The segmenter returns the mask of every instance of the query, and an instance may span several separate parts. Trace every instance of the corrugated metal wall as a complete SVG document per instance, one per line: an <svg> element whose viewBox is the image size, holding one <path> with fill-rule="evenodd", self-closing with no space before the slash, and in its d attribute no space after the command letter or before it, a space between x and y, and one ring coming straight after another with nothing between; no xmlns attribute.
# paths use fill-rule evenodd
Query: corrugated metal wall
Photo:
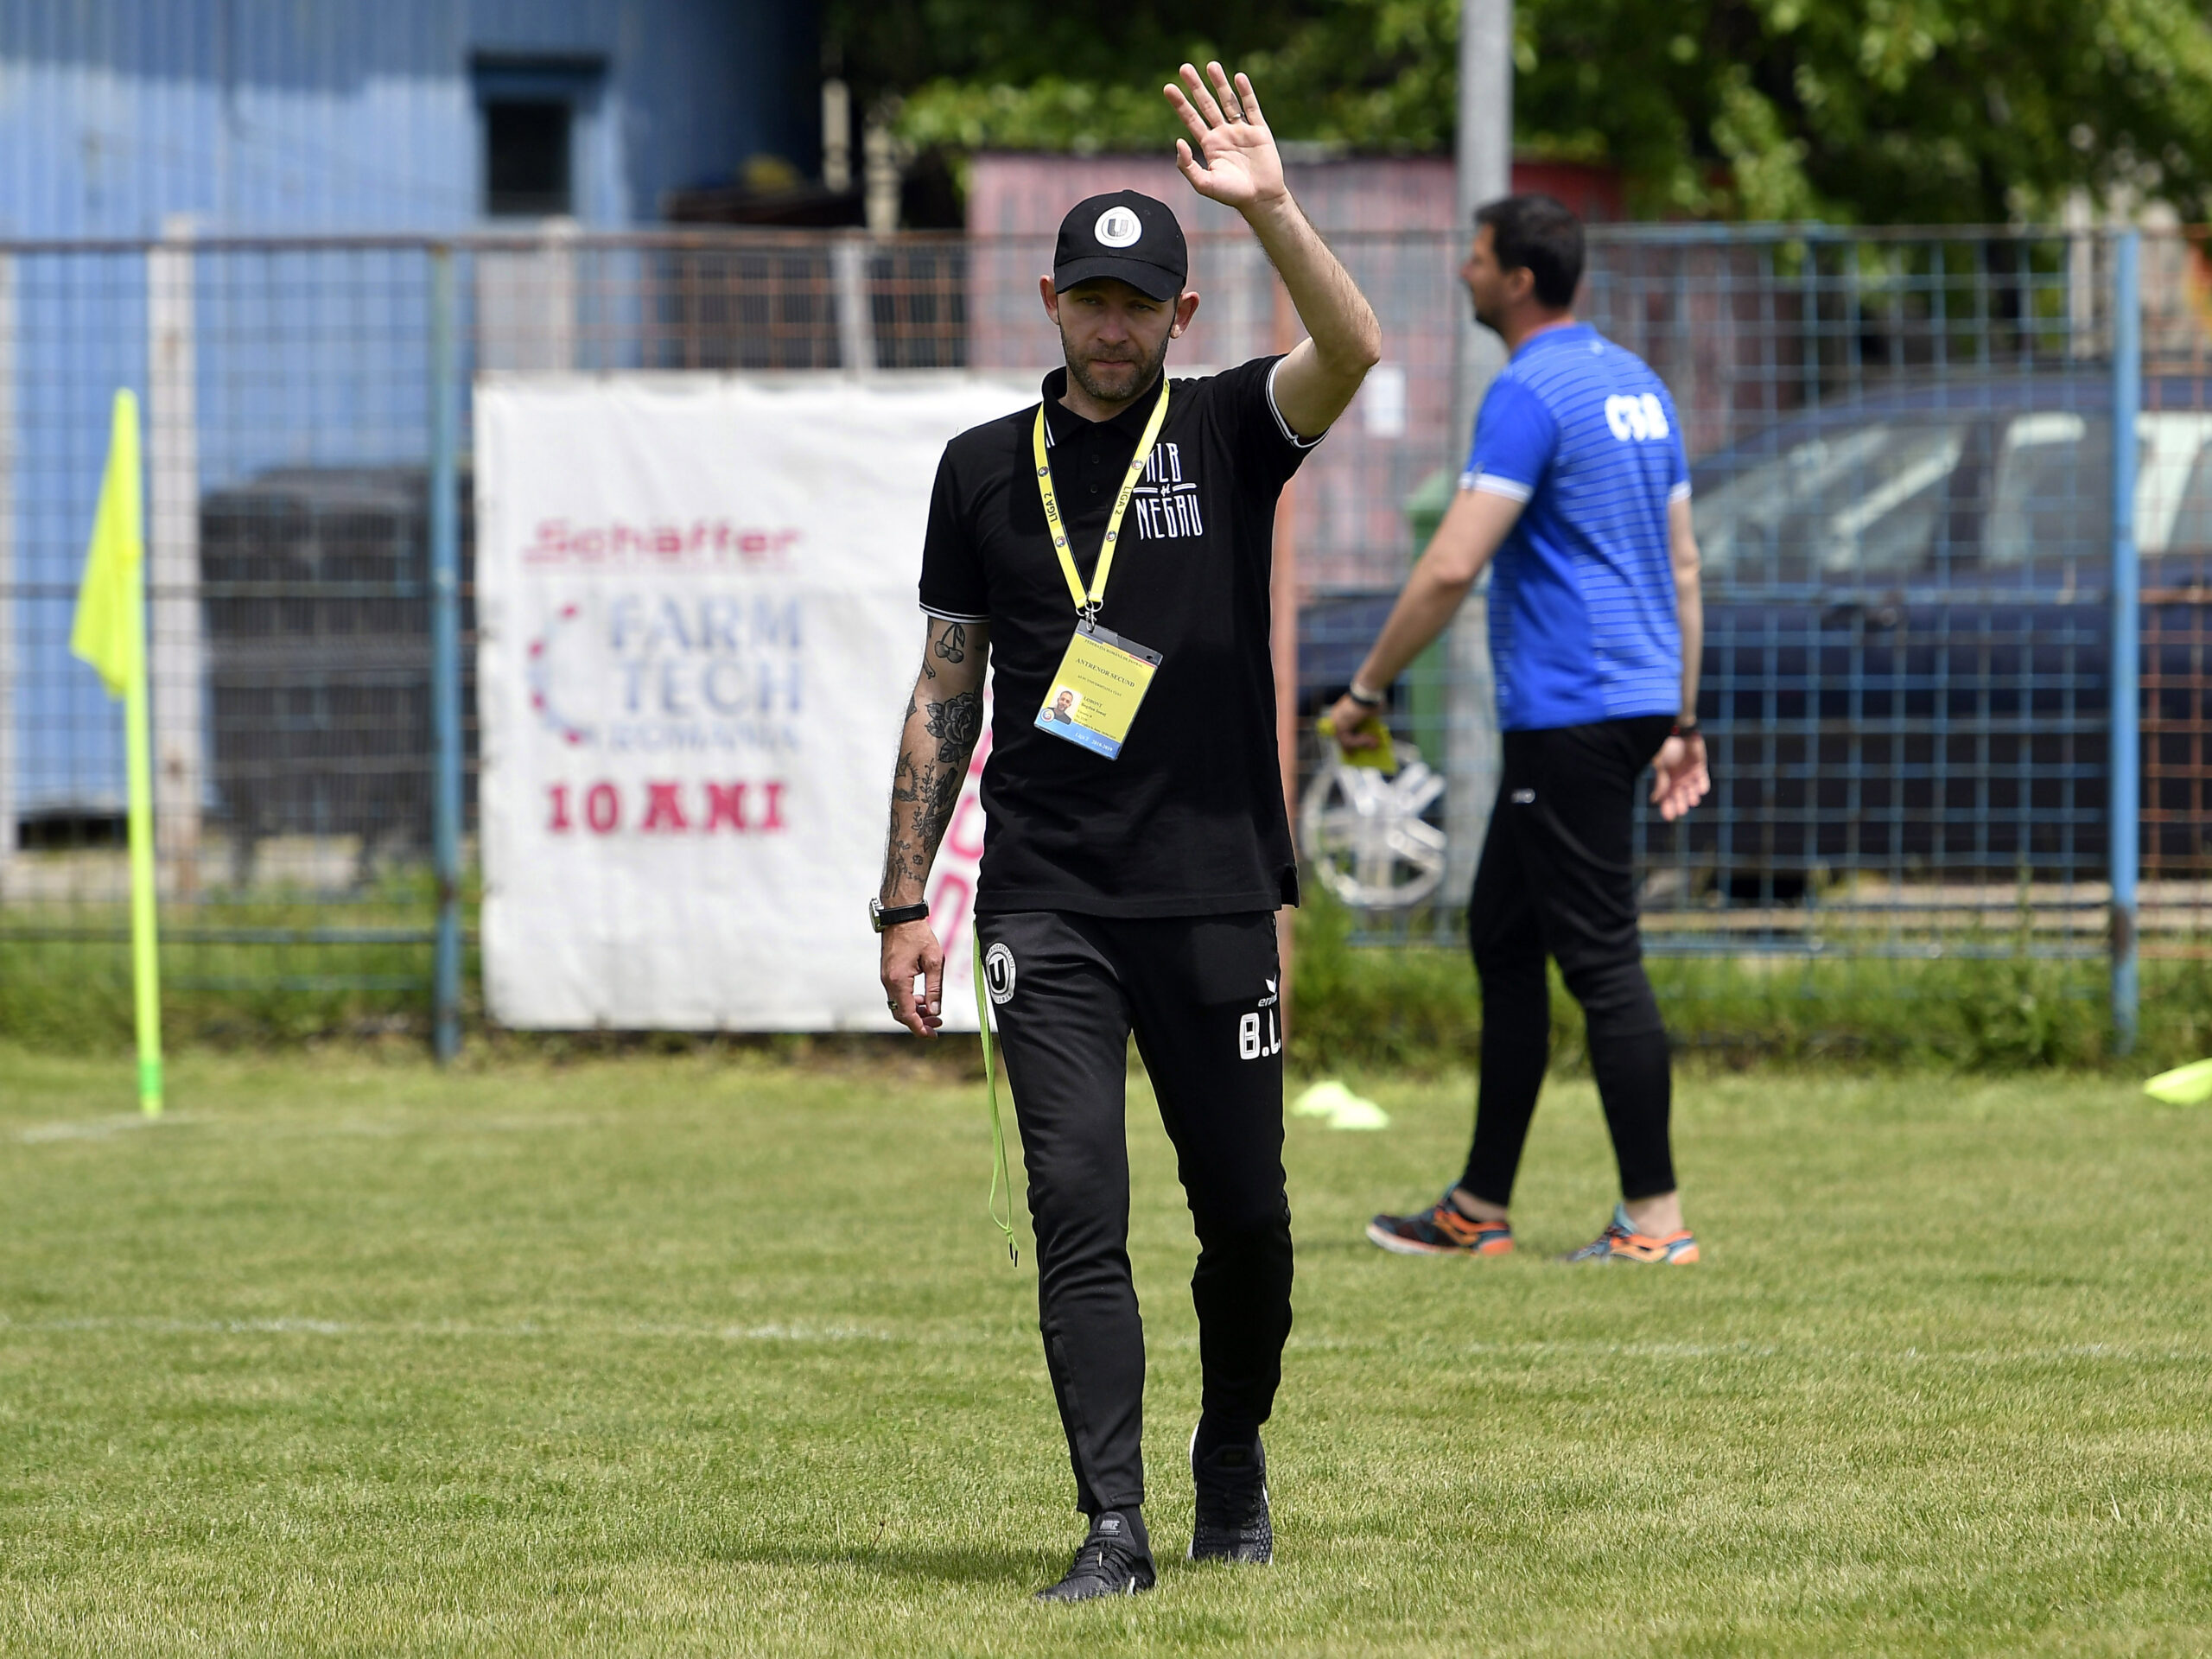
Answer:
<svg viewBox="0 0 2212 1659"><path fill-rule="evenodd" d="M768 151L811 169L817 143L813 7L802 0L0 0L0 563L22 590L0 661L16 678L14 806L23 812L111 808L120 789L114 720L66 653L68 620L117 386L135 388L188 482L168 535L191 523L192 500L277 466L423 464L425 455L427 291L419 251L220 247L221 238L455 232L480 223L483 168L478 67L554 64L584 70L571 128L576 218L593 229L654 221L667 191L728 180L751 154ZM187 355L165 385L151 372L149 294L156 265L142 249L29 251L22 243L168 235L181 217L202 246L173 257ZM537 302L512 280L480 296L486 310Z"/></svg>
<svg viewBox="0 0 2212 1659"><path fill-rule="evenodd" d="M577 218L607 228L653 220L665 191L727 179L752 153L773 151L810 168L814 112L810 6L705 0L0 0L0 237L150 236L170 214L194 214L208 230L238 232L417 231L459 226L477 218L481 154L470 64L476 55L598 60L606 66L601 93L577 111Z"/></svg>

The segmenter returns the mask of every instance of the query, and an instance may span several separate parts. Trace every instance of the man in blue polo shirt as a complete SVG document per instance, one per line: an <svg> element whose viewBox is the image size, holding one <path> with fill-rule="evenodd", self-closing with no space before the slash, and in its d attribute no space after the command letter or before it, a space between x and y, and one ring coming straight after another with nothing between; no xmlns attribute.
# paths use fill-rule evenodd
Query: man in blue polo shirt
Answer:
<svg viewBox="0 0 2212 1659"><path fill-rule="evenodd" d="M1683 1222L1669 1147L1670 1072L1666 1033L1641 959L1632 843L1634 791L1647 766L1655 774L1649 798L1669 821L1692 808L1709 786L1694 710L1702 621L1687 467L1672 399L1647 364L1574 320L1571 308L1584 263L1580 224L1551 197L1524 194L1483 207L1464 278L1480 322L1501 334L1512 356L1484 397L1459 493L1332 718L1347 748L1370 746L1387 688L1443 628L1494 555L1489 620L1504 753L1500 788L1471 897L1468 927L1484 1005L1477 1124L1465 1172L1436 1204L1415 1215L1377 1215L1366 1229L1372 1242L1396 1253L1501 1255L1514 1248L1507 1205L1548 1058L1548 954L1584 1009L1592 1063L1619 1166L1623 1198L1600 1236L1568 1259L1683 1265L1697 1261L1697 1241Z"/></svg>

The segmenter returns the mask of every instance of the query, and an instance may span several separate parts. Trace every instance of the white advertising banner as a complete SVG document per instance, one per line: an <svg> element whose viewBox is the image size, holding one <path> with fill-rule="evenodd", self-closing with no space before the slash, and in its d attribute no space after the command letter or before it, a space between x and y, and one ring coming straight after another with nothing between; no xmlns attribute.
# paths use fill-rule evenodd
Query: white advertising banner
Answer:
<svg viewBox="0 0 2212 1659"><path fill-rule="evenodd" d="M891 386L642 374L632 377L485 376L476 387L474 429L484 967L490 1013L511 1027L823 1031L891 1029L864 905L878 888L899 718L922 656L915 582L934 472L946 439L1034 397L1016 385L947 378ZM988 726L932 877L933 918L948 944L947 1023L974 1030L968 950L983 819L975 795Z"/></svg>

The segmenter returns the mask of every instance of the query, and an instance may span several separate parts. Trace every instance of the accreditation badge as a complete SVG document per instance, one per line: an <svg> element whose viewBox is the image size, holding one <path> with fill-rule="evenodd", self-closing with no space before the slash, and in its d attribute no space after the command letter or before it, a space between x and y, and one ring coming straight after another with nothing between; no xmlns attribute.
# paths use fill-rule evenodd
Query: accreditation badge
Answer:
<svg viewBox="0 0 2212 1659"><path fill-rule="evenodd" d="M1109 760L1116 759L1163 655L1103 628L1079 623L1035 720L1036 727Z"/></svg>

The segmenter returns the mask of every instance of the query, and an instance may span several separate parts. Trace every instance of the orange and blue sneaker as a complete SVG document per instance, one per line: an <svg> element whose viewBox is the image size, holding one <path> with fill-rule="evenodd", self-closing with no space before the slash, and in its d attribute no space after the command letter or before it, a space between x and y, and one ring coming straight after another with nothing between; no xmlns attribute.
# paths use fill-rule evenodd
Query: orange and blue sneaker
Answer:
<svg viewBox="0 0 2212 1659"><path fill-rule="evenodd" d="M1515 1246L1510 1224L1503 1220L1478 1221L1468 1217L1452 1203L1449 1191L1439 1202L1422 1212L1402 1216L1379 1214L1371 1218L1365 1230L1370 1240L1386 1250L1403 1254L1497 1255L1511 1252Z"/></svg>
<svg viewBox="0 0 2212 1659"><path fill-rule="evenodd" d="M1699 1247L1694 1233L1685 1228L1658 1237L1637 1231L1623 1205L1617 1205L1611 1221L1596 1240L1559 1258L1567 1262L1593 1262L1655 1265L1691 1265L1700 1261Z"/></svg>

